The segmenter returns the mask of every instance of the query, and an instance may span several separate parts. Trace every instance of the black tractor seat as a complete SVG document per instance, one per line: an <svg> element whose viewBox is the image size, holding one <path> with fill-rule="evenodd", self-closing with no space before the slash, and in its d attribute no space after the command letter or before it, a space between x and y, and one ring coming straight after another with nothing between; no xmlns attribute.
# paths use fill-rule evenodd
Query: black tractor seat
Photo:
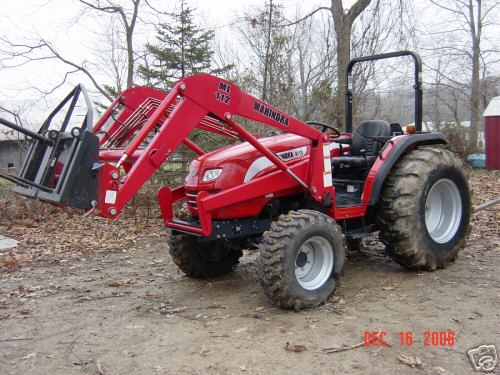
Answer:
<svg viewBox="0 0 500 375"><path fill-rule="evenodd" d="M387 140L391 139L391 129L388 122L380 120L369 120L358 125L353 134L351 144L350 151L348 155L332 158L332 163L333 173L340 170L359 169L367 169L374 163L381 149Z"/></svg>

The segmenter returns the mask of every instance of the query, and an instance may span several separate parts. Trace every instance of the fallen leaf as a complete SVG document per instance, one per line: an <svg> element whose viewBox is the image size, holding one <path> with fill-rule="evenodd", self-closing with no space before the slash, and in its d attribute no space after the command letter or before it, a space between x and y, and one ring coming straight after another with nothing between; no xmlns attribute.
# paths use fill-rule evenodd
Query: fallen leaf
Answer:
<svg viewBox="0 0 500 375"><path fill-rule="evenodd" d="M206 356L216 351L214 349L202 348L201 352L200 350L200 355L205 356Z"/></svg>
<svg viewBox="0 0 500 375"><path fill-rule="evenodd" d="M236 328L235 333L241 333L246 331L249 329L246 327L242 327L237 329Z"/></svg>
<svg viewBox="0 0 500 375"><path fill-rule="evenodd" d="M130 279L126 279L128 280L124 280L112 281L107 284L107 286L112 287L121 287L128 286L130 283Z"/></svg>
<svg viewBox="0 0 500 375"><path fill-rule="evenodd" d="M306 346L301 344L290 344L288 341L285 346L285 348L287 351L294 352L298 353L303 352L306 350Z"/></svg>
<svg viewBox="0 0 500 375"><path fill-rule="evenodd" d="M160 314L167 315L175 314L181 312L185 311L187 309L184 307L181 307L177 308L173 308L169 309L165 308L160 308ZM199 318L198 315L197 318Z"/></svg>
<svg viewBox="0 0 500 375"><path fill-rule="evenodd" d="M246 372L247 370L247 366L244 364L240 365L239 367L242 372Z"/></svg>
<svg viewBox="0 0 500 375"><path fill-rule="evenodd" d="M207 327L214 326L218 324L218 321L216 320L212 320L204 322L204 326Z"/></svg>
<svg viewBox="0 0 500 375"><path fill-rule="evenodd" d="M78 361L74 361L72 364L76 366L84 366L88 364L90 362L86 360L80 360Z"/></svg>
<svg viewBox="0 0 500 375"><path fill-rule="evenodd" d="M130 357L134 357L137 355L135 354L137 353L126 350L123 350L122 353L123 354Z"/></svg>
<svg viewBox="0 0 500 375"><path fill-rule="evenodd" d="M393 290L396 288L393 286L385 286L387 287L382 287L383 290L388 291Z"/></svg>
<svg viewBox="0 0 500 375"><path fill-rule="evenodd" d="M416 356L407 356L403 354L399 354L397 358L401 362L411 367L415 368L422 368L425 366L424 365L420 358Z"/></svg>

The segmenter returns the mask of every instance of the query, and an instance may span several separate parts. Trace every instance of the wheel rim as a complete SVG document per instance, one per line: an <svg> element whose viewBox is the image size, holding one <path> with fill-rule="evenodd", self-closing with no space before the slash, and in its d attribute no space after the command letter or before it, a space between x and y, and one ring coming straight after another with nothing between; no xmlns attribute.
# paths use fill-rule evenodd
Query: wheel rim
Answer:
<svg viewBox="0 0 500 375"><path fill-rule="evenodd" d="M300 248L295 261L295 275L298 282L304 289L313 290L320 288L330 277L334 262L333 249L329 241L322 237L316 236L305 241Z"/></svg>
<svg viewBox="0 0 500 375"><path fill-rule="evenodd" d="M432 240L438 243L445 243L451 240L458 231L461 219L462 211L462 202L460 193L455 183L449 179L440 179L431 188L427 196L425 206L425 222L427 230Z"/></svg>

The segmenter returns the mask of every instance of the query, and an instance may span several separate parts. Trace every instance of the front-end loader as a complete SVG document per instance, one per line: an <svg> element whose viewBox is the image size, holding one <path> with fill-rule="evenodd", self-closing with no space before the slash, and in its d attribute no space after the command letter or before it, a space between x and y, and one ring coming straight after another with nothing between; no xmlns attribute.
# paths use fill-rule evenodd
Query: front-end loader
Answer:
<svg viewBox="0 0 500 375"><path fill-rule="evenodd" d="M51 114L36 133L1 119L0 123L24 133L31 138L29 152L18 175L0 175L16 184L16 193L57 205L74 207L111 220L118 218L138 190L182 143L200 156L191 162L184 185L173 188L165 186L158 190L158 201L169 236L169 250L173 260L187 276L197 278L217 277L232 271L247 246L256 246L259 250L257 268L263 289L273 302L282 308L301 309L315 306L327 300L334 291L344 266L346 246L354 246L360 239L377 231L390 256L404 267L417 270L436 270L453 261L464 244L469 225L470 197L466 173L462 161L446 149L446 139L441 133L422 131L422 70L420 58L414 52L402 51L352 59L346 70L346 133L330 125L314 121L304 122L246 93L230 82L207 74L199 74L181 79L169 93L147 87L133 87L119 94L101 118L93 125L90 102L82 86L76 87ZM376 120L361 122L353 131L352 108L352 68L357 63L409 55L415 64L415 124L404 131L399 124ZM228 137L240 143L207 153L188 137L196 129ZM268 126L283 133L259 139L238 123L239 117ZM82 97L89 108L76 126L74 112ZM185 202L183 217L176 217L173 207L176 202Z"/></svg>

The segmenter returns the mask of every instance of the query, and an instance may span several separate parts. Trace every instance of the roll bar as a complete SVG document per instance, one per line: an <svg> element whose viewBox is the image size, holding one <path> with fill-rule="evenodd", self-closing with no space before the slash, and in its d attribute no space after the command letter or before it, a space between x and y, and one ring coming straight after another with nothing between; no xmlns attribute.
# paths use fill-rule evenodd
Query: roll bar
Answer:
<svg viewBox="0 0 500 375"><path fill-rule="evenodd" d="M415 52L404 50L405 51L400 51L368 56L360 57L352 59L348 64L346 68L345 104L345 116L346 132L351 133L353 129L352 118L352 93L353 89L352 84L352 70L354 65L361 62L371 61L404 56L412 56L414 63L414 90L415 96L414 119L417 132L422 130L422 65L421 58Z"/></svg>

